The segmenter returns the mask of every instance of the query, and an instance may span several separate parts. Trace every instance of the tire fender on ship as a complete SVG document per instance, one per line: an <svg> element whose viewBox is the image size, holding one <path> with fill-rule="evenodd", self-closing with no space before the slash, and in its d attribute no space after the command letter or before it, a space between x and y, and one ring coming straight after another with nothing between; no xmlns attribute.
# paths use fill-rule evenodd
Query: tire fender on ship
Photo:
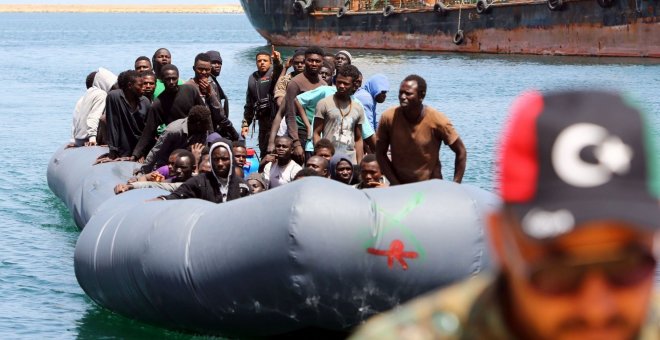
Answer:
<svg viewBox="0 0 660 340"><path fill-rule="evenodd" d="M444 15L447 13L447 9L446 5L442 2L436 2L434 6L434 12L438 13L440 15Z"/></svg>
<svg viewBox="0 0 660 340"><path fill-rule="evenodd" d="M461 45L464 41L464 34L463 30L458 30L454 36L453 39L453 43L457 45Z"/></svg>
<svg viewBox="0 0 660 340"><path fill-rule="evenodd" d="M300 13L305 14L309 13L310 9L311 8L313 4L313 0L296 0L293 4L293 6L294 10Z"/></svg>
<svg viewBox="0 0 660 340"><path fill-rule="evenodd" d="M552 11L558 11L562 9L563 9L564 3L564 1L562 0L547 0L547 4L548 8Z"/></svg>
<svg viewBox="0 0 660 340"><path fill-rule="evenodd" d="M476 4L476 10L478 14L490 13L491 7L492 2L490 2L487 0L478 0Z"/></svg>
<svg viewBox="0 0 660 340"><path fill-rule="evenodd" d="M383 14L386 18L387 17L391 15L394 14L395 10L395 7L392 5L387 5L383 10Z"/></svg>
<svg viewBox="0 0 660 340"><path fill-rule="evenodd" d="M343 6L339 8L337 14L335 15L339 18L341 18L348 10L349 9L345 6Z"/></svg>

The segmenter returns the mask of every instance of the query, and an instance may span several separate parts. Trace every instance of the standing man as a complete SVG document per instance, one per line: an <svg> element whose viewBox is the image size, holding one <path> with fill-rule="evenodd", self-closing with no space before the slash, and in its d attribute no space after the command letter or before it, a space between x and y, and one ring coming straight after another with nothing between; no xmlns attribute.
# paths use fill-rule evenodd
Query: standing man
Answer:
<svg viewBox="0 0 660 340"><path fill-rule="evenodd" d="M190 85L179 85L179 70L174 64L168 64L162 67L161 71L165 89L158 98L156 98L147 114L145 125L138 143L133 151L133 155L134 159L139 160L147 155L156 142L158 136L164 132L168 124L172 123L173 121L187 117L193 106L198 105L205 105L195 87Z"/></svg>
<svg viewBox="0 0 660 340"><path fill-rule="evenodd" d="M218 79L220 75L222 67L222 57L218 51L211 50L206 52L209 56L211 60L211 75L210 77L216 85L218 89L218 94L222 104L225 115L227 118L229 115L229 108L228 99L224 91L219 83Z"/></svg>
<svg viewBox="0 0 660 340"><path fill-rule="evenodd" d="M273 92L279 76L283 68L281 61L281 56L279 52L275 50L273 45L271 54L264 52L260 52L255 56L257 69L248 79L248 85L246 93L246 102L244 108L244 115L241 133L244 139L249 131L249 127L253 122L258 121L259 126L258 137L258 144L260 151L260 157L266 156L267 152L268 143L276 108L273 98ZM274 60L274 67L270 66Z"/></svg>
<svg viewBox="0 0 660 340"><path fill-rule="evenodd" d="M387 93L389 90L389 83L387 77L382 74L376 74L369 79L364 86L358 89L355 94L355 98L361 102L366 112L366 114L369 119L368 121L375 130L377 130L379 119L380 121L380 116L377 112L376 107L378 103L384 103L387 97Z"/></svg>
<svg viewBox="0 0 660 340"><path fill-rule="evenodd" d="M106 100L107 139L109 150L109 159L118 159L116 158L135 160L131 156L134 149L141 135L143 129L146 116L151 104L147 98L143 96L143 83L142 79L136 71L132 70L121 72L118 78L118 83L119 89L108 92Z"/></svg>
<svg viewBox="0 0 660 340"><path fill-rule="evenodd" d="M660 228L659 181L652 136L642 114L618 94L592 91L542 94L535 92L527 93L514 103L507 130L502 139L499 161L499 192L504 205L488 219L488 234L501 271L493 276L483 274L407 304L395 312L380 316L367 323L353 339L410 339L420 334L429 339L657 339L660 333L658 296L654 292L658 232Z"/></svg>
<svg viewBox="0 0 660 340"><path fill-rule="evenodd" d="M139 56L135 61L134 66L135 72L136 70L139 74L140 73L147 71L152 71L152 65L151 61L148 57L144 56Z"/></svg>
<svg viewBox="0 0 660 340"><path fill-rule="evenodd" d="M335 76L333 78L333 85L336 80L337 75L340 69L345 66L347 65L351 65L352 63L352 58L351 54L347 51L345 50L341 50L335 54L334 61L335 68L336 72Z"/></svg>
<svg viewBox="0 0 660 340"><path fill-rule="evenodd" d="M300 164L304 164L304 152L302 143L306 141L308 136L312 132L305 129L298 129L298 125L296 124L297 108L295 104L296 96L307 91L310 91L326 84L320 77L319 72L322 65L324 52L320 47L310 47L305 52L305 71L293 78L287 87L285 102L285 114L288 133L293 141L293 155L295 160Z"/></svg>
<svg viewBox="0 0 660 340"><path fill-rule="evenodd" d="M223 136L233 141L239 138L238 134L231 123L226 116L220 102L219 89L215 83L210 79L211 69L211 59L209 55L205 53L199 53L195 58L193 69L195 76L186 82L187 85L195 86L199 91L201 97L206 104L210 108L214 131L216 131Z"/></svg>
<svg viewBox="0 0 660 340"><path fill-rule="evenodd" d="M316 107L313 127L314 135L313 139L316 144L322 137L330 140L333 144L337 153L343 154L350 158L353 164L360 164L363 154L362 125L364 122L364 110L358 101L350 97L355 91L355 81L359 75L358 69L354 66L348 65L342 68L337 75L336 84L336 93L319 101Z"/></svg>
<svg viewBox="0 0 660 340"><path fill-rule="evenodd" d="M410 75L403 80L400 86L399 93L400 106L386 110L382 116L377 135L376 155L383 174L389 180L391 185L405 184L432 179L442 179L441 166L439 154L441 143L445 142L455 154L455 167L453 180L459 184L462 180L466 165L467 153L463 143L451 122L445 115L431 107L422 104L427 88L425 80L417 75ZM391 162L388 156L388 151L391 146Z"/></svg>

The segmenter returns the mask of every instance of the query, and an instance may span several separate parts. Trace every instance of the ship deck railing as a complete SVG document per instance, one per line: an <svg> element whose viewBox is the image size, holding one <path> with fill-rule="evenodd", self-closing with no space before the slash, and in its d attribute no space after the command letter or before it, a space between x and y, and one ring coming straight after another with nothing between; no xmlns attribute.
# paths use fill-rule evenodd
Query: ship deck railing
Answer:
<svg viewBox="0 0 660 340"><path fill-rule="evenodd" d="M431 3L421 0L349 0L345 2L348 10L344 15L359 14L363 14L382 13L386 6L392 5L397 13L408 13L434 11L435 2ZM456 10L461 9L465 10L474 9L478 0L449 0L441 2L447 10ZM544 4L548 0L487 0L490 5L494 7L533 4ZM335 15L341 6L335 7L319 7L314 9L311 15ZM576 1L574 0L565 0L565 2Z"/></svg>

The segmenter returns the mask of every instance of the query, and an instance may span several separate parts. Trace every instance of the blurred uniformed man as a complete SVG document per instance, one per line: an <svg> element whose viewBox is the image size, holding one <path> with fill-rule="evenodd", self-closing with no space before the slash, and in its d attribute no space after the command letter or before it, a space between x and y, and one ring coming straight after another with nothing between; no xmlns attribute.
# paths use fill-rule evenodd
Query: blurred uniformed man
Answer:
<svg viewBox="0 0 660 340"><path fill-rule="evenodd" d="M500 265L500 273L479 276L413 301L393 311L376 317L358 330L353 339L619 339L660 339L659 301L654 292L654 274L656 266L654 239L660 226L659 175L653 143L642 113L617 93L595 92L528 93L520 97L513 106L511 119L501 144L499 164L499 193L503 202L501 209L489 217L488 232L494 254Z"/></svg>

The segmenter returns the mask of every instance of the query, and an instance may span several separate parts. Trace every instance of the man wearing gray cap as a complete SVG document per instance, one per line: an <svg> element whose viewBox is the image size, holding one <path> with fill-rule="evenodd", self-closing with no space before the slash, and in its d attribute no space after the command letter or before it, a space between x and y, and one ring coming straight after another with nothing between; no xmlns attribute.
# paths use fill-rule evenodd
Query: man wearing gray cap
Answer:
<svg viewBox="0 0 660 340"><path fill-rule="evenodd" d="M571 91L552 93L530 92L520 97L513 106L511 118L500 145L499 170L499 193L503 202L501 208L489 217L488 236L500 269L491 276L480 275L407 304L395 312L382 315L369 322L355 335L356 339L660 339L660 304L654 289L658 230L660 226L660 172L651 132L643 114L624 97L615 93L592 91Z"/></svg>
<svg viewBox="0 0 660 340"><path fill-rule="evenodd" d="M205 53L210 56L211 60L211 78L218 88L218 94L220 99L223 103L223 107L226 118L229 116L229 108L228 99L224 91L219 83L218 79L220 75L222 67L222 58L220 52L213 50L211 50Z"/></svg>

